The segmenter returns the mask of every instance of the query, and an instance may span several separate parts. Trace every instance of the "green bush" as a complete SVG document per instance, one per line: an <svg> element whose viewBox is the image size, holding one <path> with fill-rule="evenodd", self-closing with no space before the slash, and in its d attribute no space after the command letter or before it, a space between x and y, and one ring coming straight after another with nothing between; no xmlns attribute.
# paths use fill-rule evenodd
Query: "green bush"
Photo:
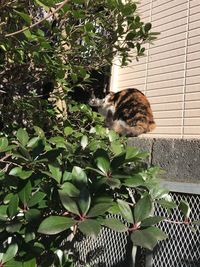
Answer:
<svg viewBox="0 0 200 267"><path fill-rule="evenodd" d="M166 238L165 234L154 225L164 218L152 216L153 203L162 200L162 205L174 205L169 200L165 200L168 191L159 188L156 177L158 172L157 168L144 168L142 161L148 153L140 153L137 148L128 147L123 139L119 138L117 134L104 128L100 125L90 128L89 132L83 129L78 132L68 125L56 134L50 137L46 137L44 131L36 125L32 134L21 128L16 132L16 136L11 139L4 136L0 137L0 162L1 166L0 179L1 192L0 197L0 239L1 261L4 267L14 264L21 266L48 266L54 263L59 267L57 251L63 249L61 245L62 241L72 234L76 235L79 231L86 236L97 237L101 227L107 227L120 232L129 232L134 245L152 249L158 240ZM121 214L127 224L113 217L107 217L108 214ZM91 113L93 117L99 116L83 105L83 115ZM68 266L67 251L62 260L62 266Z"/></svg>

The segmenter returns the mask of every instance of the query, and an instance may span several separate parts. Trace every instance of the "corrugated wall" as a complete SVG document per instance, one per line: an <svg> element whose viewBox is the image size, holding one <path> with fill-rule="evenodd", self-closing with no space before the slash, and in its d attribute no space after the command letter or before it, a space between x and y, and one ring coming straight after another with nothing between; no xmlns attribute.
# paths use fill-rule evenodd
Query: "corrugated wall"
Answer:
<svg viewBox="0 0 200 267"><path fill-rule="evenodd" d="M134 60L128 67L123 68L119 68L117 62L113 67L111 83L111 90L118 91L130 87L138 88L146 94L151 103L157 125L157 129L149 136L158 137L181 137L185 138L192 137L200 137L200 0L140 0L139 13L145 22L151 22L153 26L153 31L161 33L154 45L147 45L146 56L140 59L138 63Z"/></svg>

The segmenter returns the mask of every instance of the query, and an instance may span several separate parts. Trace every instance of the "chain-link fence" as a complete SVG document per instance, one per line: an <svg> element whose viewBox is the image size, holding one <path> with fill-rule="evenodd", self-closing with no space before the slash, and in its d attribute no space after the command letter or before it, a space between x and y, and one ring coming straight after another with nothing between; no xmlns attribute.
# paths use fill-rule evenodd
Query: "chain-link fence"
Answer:
<svg viewBox="0 0 200 267"><path fill-rule="evenodd" d="M155 215L162 216L166 216L175 223L163 222L160 223L160 228L167 233L168 237L167 240L158 243L152 255L152 262L149 263L148 266L157 267L200 267L200 226L196 224L194 228L192 228L187 225L180 224L179 222L184 220L180 210L176 209L169 215L166 210L164 210L160 207L157 206L155 210ZM187 201L189 203L191 210L190 220L195 221L200 219L200 195L196 195L179 193L172 193L171 195L174 201L179 204L182 199Z"/></svg>
<svg viewBox="0 0 200 267"><path fill-rule="evenodd" d="M91 267L122 267L126 266L126 267L130 266L131 254L131 243L128 237L128 233L121 233L113 231L108 228L102 228L100 233L96 239L91 239L93 238L80 236L79 237L74 244L74 251L77 256L77 262L76 267L83 267L87 266L87 264ZM117 217L121 219L118 215Z"/></svg>
<svg viewBox="0 0 200 267"><path fill-rule="evenodd" d="M102 229L97 239L93 239L80 236L77 239L74 244L74 251L77 256L77 267L83 267L87 266L94 267L200 267L200 225L195 225L193 229L188 225L181 224L180 222L183 221L183 217L179 209L175 209L170 215L167 211L159 206L155 206L155 215L160 216L164 216L173 222L161 222L159 226L168 236L167 240L158 243L152 254L146 253L145 249L139 250L138 249L135 266L132 264L131 253L132 248L128 233L118 233L107 228ZM200 220L200 195L196 195L179 193L171 193L172 198L178 205L181 200L185 200L189 203L191 210L190 220L193 221ZM145 254L147 256L145 261Z"/></svg>

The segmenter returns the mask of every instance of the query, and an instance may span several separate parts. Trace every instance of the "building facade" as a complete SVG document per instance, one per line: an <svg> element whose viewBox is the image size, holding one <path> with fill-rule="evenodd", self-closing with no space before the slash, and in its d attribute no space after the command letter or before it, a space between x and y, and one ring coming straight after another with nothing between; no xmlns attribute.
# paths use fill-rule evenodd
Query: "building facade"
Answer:
<svg viewBox="0 0 200 267"><path fill-rule="evenodd" d="M152 22L152 32L159 32L160 34L154 44L146 45L146 55L137 62L134 58L132 63L126 67L120 69L117 59L114 63L112 71L111 86L111 91L118 91L130 87L136 88L145 93L151 104L157 126L156 130L152 133L144 136L146 137L183 138L200 138L200 18L200 0L141 0L138 6L139 14L145 23Z"/></svg>

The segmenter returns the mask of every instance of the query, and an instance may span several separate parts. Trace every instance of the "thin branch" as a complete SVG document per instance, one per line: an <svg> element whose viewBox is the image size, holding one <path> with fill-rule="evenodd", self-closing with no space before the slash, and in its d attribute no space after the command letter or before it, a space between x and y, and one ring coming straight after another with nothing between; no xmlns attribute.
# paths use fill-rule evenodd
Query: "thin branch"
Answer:
<svg viewBox="0 0 200 267"><path fill-rule="evenodd" d="M36 26L43 22L44 21L51 17L61 9L69 0L66 0L61 3L60 4L55 10L46 16L42 19L35 23L22 29L15 32L10 33L5 35L5 37L8 37L16 35L25 31L31 29Z"/></svg>
<svg viewBox="0 0 200 267"><path fill-rule="evenodd" d="M167 219L166 219L162 221L167 222L173 224L185 225L192 224L192 222L186 221L175 221Z"/></svg>

